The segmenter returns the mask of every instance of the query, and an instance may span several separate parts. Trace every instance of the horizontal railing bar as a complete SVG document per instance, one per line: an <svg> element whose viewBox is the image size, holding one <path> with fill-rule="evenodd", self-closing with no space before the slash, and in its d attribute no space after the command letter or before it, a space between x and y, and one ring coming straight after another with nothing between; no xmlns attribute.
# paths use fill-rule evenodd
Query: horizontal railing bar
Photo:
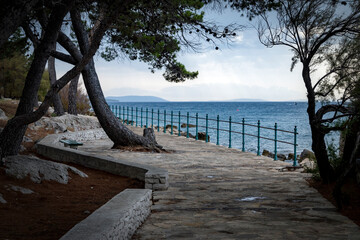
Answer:
<svg viewBox="0 0 360 240"><path fill-rule="evenodd" d="M136 119L140 118L142 122L143 119L154 121L153 120L161 121L165 124L171 122L168 120L166 120L166 116L172 116L177 119L180 119L178 112L174 111L172 115L169 111L164 114L164 111L156 110L147 108L137 108L137 114L141 112L141 116L136 115ZM220 123L224 123L235 124L243 126L247 126L264 129L270 130L274 130L280 132L289 133L295 135L300 134L296 130L296 126L294 131L290 131L274 128L263 126L256 125L243 122L235 122L224 120L208 118L198 117L189 116L189 111L187 115L180 115L180 117L192 119L205 120ZM269 138L247 133L240 132L236 131L232 131L231 129L223 129L219 128L219 124L216 129L216 127L212 127L200 125L197 125L198 128L202 128L216 130L224 132L241 134L244 135L254 137L259 139L263 139L286 144L297 146L296 142L292 143L286 141ZM136 108L130 107L123 107L119 106L112 109L114 113L119 113L119 119L125 118L125 113L128 121L129 121L131 116L132 121L134 121L133 117L133 111ZM164 116L161 120L161 118L156 119L156 116L155 118L142 115L144 113L151 113L159 115ZM182 122L180 121L172 121L172 125L175 127ZM185 127L182 132L186 132Z"/></svg>

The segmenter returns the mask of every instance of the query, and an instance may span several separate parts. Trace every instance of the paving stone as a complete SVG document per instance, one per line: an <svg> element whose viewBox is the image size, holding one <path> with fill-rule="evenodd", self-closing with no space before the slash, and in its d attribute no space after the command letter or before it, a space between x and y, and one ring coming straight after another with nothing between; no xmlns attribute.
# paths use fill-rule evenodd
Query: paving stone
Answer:
<svg viewBox="0 0 360 240"><path fill-rule="evenodd" d="M89 151L138 163L146 164L167 169L169 173L169 189L161 192L154 191L152 211L150 216L136 232L132 239L360 239L360 228L349 219L339 214L333 205L325 199L314 189L307 185L305 178L310 176L299 171L279 171L290 164L239 150L176 136L155 132L157 141L166 148L175 152L166 154L135 152L120 152L111 150L112 142L108 140L103 140L95 143ZM143 134L141 128L130 128L139 134Z"/></svg>

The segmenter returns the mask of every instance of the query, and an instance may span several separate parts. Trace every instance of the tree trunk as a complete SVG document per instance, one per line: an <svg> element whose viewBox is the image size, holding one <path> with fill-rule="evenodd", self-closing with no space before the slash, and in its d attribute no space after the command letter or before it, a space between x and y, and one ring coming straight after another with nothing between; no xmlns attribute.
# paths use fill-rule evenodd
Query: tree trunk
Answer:
<svg viewBox="0 0 360 240"><path fill-rule="evenodd" d="M338 173L338 177L333 191L333 196L336 201L338 209L341 210L342 206L342 194L341 189L344 183L347 178L353 171L356 167L356 158L358 157L360 146L359 147L360 137L360 126L359 119L356 118L354 122L350 125L345 138L344 151L340 168Z"/></svg>
<svg viewBox="0 0 360 240"><path fill-rule="evenodd" d="M322 130L321 124L316 116L316 106L315 93L312 86L311 81L309 63L310 62L304 61L303 64L302 76L307 90L308 106L307 110L312 137L312 149L315 155L317 161L317 165L319 169L319 172L323 182L326 183L331 182L335 180L335 172L329 161L327 150L325 142L325 134Z"/></svg>
<svg viewBox="0 0 360 240"><path fill-rule="evenodd" d="M113 148L121 147L130 146L130 147L141 146L147 149L159 152L164 150L161 146L157 144L154 135L148 134L144 135L150 137L144 137L136 134L130 130L117 119L110 109L104 97L95 68L93 60L87 66L83 69L82 74L87 92L89 96L92 106L97 117L102 127L108 136L114 143Z"/></svg>
<svg viewBox="0 0 360 240"><path fill-rule="evenodd" d="M58 32L61 26L64 17L72 5L74 1L66 0L56 5L52 13L47 27L46 27L44 36L41 42L34 52L34 59L31 65L25 81L25 85L23 91L15 116L31 113L37 100L37 95L44 69L57 38ZM0 146L3 156L16 155L19 151L23 137L27 128L26 124L18 126L14 123L10 124L9 121L0 135Z"/></svg>
<svg viewBox="0 0 360 240"><path fill-rule="evenodd" d="M68 113L73 115L77 115L77 92L79 79L80 75L78 75L73 79L71 80L69 88L68 97Z"/></svg>
<svg viewBox="0 0 360 240"><path fill-rule="evenodd" d="M48 60L48 69L49 73L50 85L54 84L56 80L55 60L55 58L50 56ZM64 115L64 110L59 94L55 94L53 102L54 110L55 114L58 116Z"/></svg>
<svg viewBox="0 0 360 240"><path fill-rule="evenodd" d="M141 146L147 149L160 152L164 149L159 145L158 145L154 137L149 134L150 137L144 137L136 134L130 130L117 119L110 109L104 97L98 77L95 68L94 61L92 60L83 68L82 74L85 86L94 111L102 127L108 136L114 143L114 148L119 147L129 146L133 147L137 146ZM71 15L74 31L79 42L80 49L82 54L88 53L89 41L88 36L83 25L82 24L80 14L75 10L71 10ZM78 56L79 52L69 52L73 56ZM73 49L66 49L69 51L76 51Z"/></svg>

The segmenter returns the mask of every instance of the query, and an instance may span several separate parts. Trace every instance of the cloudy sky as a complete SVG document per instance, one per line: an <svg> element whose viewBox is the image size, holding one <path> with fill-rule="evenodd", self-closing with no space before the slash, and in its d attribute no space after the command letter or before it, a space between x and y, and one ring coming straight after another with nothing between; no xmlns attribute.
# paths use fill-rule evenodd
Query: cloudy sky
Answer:
<svg viewBox="0 0 360 240"><path fill-rule="evenodd" d="M291 73L290 70L292 54L288 48L278 46L273 48L267 48L259 42L256 31L250 28L240 33L230 45L224 44L219 46L221 50L216 50L205 42L202 51L197 53L186 51L182 51L179 55L179 60L190 70L199 72L198 78L181 83L169 83L162 76L163 71L159 70L152 74L146 64L135 61L126 60L116 60L112 62L106 62L97 56L95 63L97 71L105 96L124 96L128 95L155 96L172 101L219 101L235 99L259 99L271 101L291 101L302 100L306 98L306 92L301 77L301 68L299 64ZM232 12L226 12L221 15L209 12L207 20L216 21L223 25L234 22L245 24L247 20Z"/></svg>

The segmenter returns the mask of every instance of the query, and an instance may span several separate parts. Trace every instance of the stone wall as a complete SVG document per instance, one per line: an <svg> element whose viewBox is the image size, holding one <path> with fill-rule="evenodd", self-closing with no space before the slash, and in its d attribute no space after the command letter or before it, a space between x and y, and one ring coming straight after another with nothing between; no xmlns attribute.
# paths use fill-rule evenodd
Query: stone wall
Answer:
<svg viewBox="0 0 360 240"><path fill-rule="evenodd" d="M126 161L105 156L101 156L71 148L64 147L63 143L58 142L60 139L65 138L80 141L85 141L105 138L107 136L102 129L94 129L82 131L49 135L36 144L37 152L42 155L57 161L75 163L87 167L97 169L121 176L124 176L140 180L145 182L145 188L150 189L154 191L159 190L166 190L168 187L168 174L167 170L156 167Z"/></svg>
<svg viewBox="0 0 360 240"><path fill-rule="evenodd" d="M85 219L76 225L60 239L63 240L85 239L87 240L130 239L138 227L143 223L150 213L150 208L152 204L151 197L152 199L152 191L143 189L126 189L126 190L117 195L103 206L98 209Z"/></svg>

